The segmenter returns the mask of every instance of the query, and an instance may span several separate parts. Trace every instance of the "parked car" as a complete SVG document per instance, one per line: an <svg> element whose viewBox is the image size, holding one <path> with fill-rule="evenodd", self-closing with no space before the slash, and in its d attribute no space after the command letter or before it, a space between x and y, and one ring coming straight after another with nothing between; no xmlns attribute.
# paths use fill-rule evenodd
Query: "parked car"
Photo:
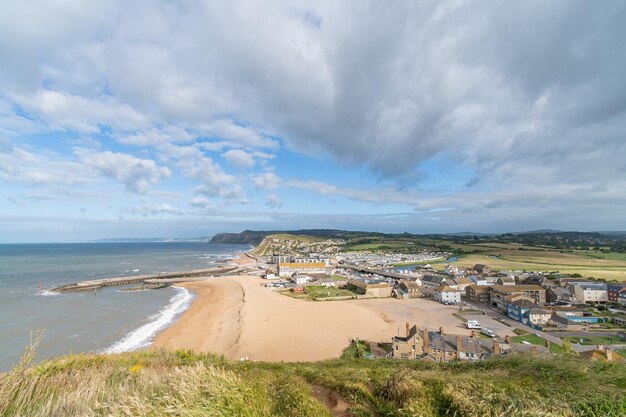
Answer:
<svg viewBox="0 0 626 417"><path fill-rule="evenodd" d="M489 337L494 338L496 337L496 334L490 329L486 328L482 328L480 332Z"/></svg>

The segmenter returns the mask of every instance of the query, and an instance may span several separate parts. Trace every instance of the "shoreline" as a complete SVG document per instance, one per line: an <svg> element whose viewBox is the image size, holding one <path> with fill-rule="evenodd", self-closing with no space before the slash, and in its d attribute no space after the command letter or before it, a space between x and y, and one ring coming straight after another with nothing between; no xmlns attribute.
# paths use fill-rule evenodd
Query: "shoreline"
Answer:
<svg viewBox="0 0 626 417"><path fill-rule="evenodd" d="M184 313L192 307L197 296L198 287L191 284L216 279L214 277L199 281L191 280L187 282L182 281L170 286L176 289L181 290L172 296L167 304L154 314L154 319L143 325L129 332L125 336L108 347L102 350L103 353L117 353L133 351L149 348L154 344L157 336L181 320ZM224 261L226 265L234 265L238 268L255 264L257 262L245 252L238 253L236 257ZM60 294L52 292L51 295L55 295Z"/></svg>
<svg viewBox="0 0 626 417"><path fill-rule="evenodd" d="M337 358L354 338L378 342L389 342L392 336L404 331L406 321L423 327L436 328L441 326L458 334L470 334L458 318L453 316L454 308L427 300L419 299L401 301L394 299L346 300L329 303L303 301L285 296L260 285L265 281L257 277L246 275L214 277L207 281L178 284L193 292L195 297L189 308L182 313L176 321L155 336L151 348L168 350L189 349L198 352L208 352L224 356L230 359L275 362L305 362Z"/></svg>

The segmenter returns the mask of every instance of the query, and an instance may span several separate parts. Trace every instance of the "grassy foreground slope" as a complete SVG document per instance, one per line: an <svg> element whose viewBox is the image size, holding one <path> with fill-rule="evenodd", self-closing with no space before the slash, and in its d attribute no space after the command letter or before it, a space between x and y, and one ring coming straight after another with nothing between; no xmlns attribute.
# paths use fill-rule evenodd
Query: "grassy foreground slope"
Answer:
<svg viewBox="0 0 626 417"><path fill-rule="evenodd" d="M94 355L68 356L29 367L22 367L0 377L0 416L328 416L332 415L365 416L626 416L626 365L610 363L590 362L566 356L549 359L519 356L470 364L463 363L437 364L408 361L341 359L314 363L269 363L235 362L211 355L198 355L187 351L169 352L157 351L104 356ZM333 410L313 395L314 387L324 387L349 403L349 412Z"/></svg>

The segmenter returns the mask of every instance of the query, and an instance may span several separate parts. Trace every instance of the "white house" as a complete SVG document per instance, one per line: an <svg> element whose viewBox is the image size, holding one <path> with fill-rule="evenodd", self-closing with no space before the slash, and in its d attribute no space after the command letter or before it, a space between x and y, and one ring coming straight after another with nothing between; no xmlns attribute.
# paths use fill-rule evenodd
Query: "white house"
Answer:
<svg viewBox="0 0 626 417"><path fill-rule="evenodd" d="M448 286L443 285L436 288L433 293L433 298L441 303L461 303L461 291Z"/></svg>
<svg viewBox="0 0 626 417"><path fill-rule="evenodd" d="M294 274L291 278L292 281L297 285L302 285L312 281L314 280L309 276L308 275Z"/></svg>
<svg viewBox="0 0 626 417"><path fill-rule="evenodd" d="M314 274L321 274L328 273L331 268L327 267L326 263L320 262L312 262L314 263L307 262L297 263L279 263L278 266L279 277L291 276L295 273Z"/></svg>
<svg viewBox="0 0 626 417"><path fill-rule="evenodd" d="M474 275L470 275L469 278L476 285L484 286L487 285L495 285L497 278L495 277L486 276Z"/></svg>
<svg viewBox="0 0 626 417"><path fill-rule="evenodd" d="M579 303L598 302L608 302L608 296L607 285L603 283L580 283L573 286L574 290L574 295L576 299Z"/></svg>

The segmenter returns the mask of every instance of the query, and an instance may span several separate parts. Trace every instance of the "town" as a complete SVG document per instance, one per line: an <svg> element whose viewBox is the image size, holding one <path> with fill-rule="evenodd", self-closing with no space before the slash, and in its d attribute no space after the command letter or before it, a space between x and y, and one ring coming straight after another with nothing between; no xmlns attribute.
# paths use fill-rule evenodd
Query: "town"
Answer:
<svg viewBox="0 0 626 417"><path fill-rule="evenodd" d="M312 302L344 300L390 299L390 311L400 308L411 311L416 316L427 310L433 310L433 303L449 307L437 310L440 315L430 319L429 328L412 323L409 316L395 335L389 335L389 340L369 342L367 356L428 360L438 362L482 360L493 356L520 353L547 355L552 353L573 352L585 357L610 361L623 361L626 350L626 283L601 281L571 274L558 274L526 270L496 270L485 264L478 264L465 268L453 264L459 257L452 252L428 250L404 253L379 247L375 250L344 251L346 242L338 239L311 240L286 235L278 237L271 236L264 239L256 256L262 278L266 279L266 287L290 297ZM460 324L452 329L445 328L452 317ZM401 307L403 303L414 303L407 307Z"/></svg>

